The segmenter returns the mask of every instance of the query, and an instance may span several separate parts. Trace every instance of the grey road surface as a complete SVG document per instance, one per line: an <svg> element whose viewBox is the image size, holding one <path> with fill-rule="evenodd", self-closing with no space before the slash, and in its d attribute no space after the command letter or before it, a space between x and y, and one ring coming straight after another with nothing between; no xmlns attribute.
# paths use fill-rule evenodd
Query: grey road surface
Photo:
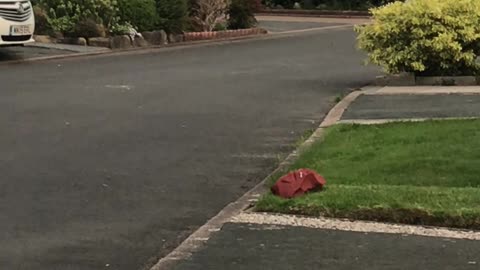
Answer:
<svg viewBox="0 0 480 270"><path fill-rule="evenodd" d="M311 33L281 39L261 40L138 54L70 59L0 66L0 244L0 269L19 270L89 270L106 269L127 270L147 268L170 251L198 227L265 177L283 155L291 151L294 143L304 131L315 127L331 107L336 96L367 83L378 74L377 68L362 66L363 55L354 49L354 31L346 29Z"/></svg>
<svg viewBox="0 0 480 270"><path fill-rule="evenodd" d="M0 63L6 61L22 60L27 59L39 57L52 56L61 55L65 55L73 53L72 51L63 50L50 48L40 47L26 46L24 47L0 47Z"/></svg>
<svg viewBox="0 0 480 270"><path fill-rule="evenodd" d="M291 31L296 30L300 30L316 28L332 26L336 25L340 25L338 24L333 23L317 22L303 22L281 21L273 21L261 20L263 21L259 21L259 25L258 26L267 30L273 33Z"/></svg>
<svg viewBox="0 0 480 270"><path fill-rule="evenodd" d="M416 118L434 118L457 117L480 117L480 95L450 94L452 95L389 95L361 96L353 102L342 117L343 120L364 119L393 119Z"/></svg>
<svg viewBox="0 0 480 270"><path fill-rule="evenodd" d="M178 270L221 270L225 269L234 270L348 270L354 269L363 270L474 270L479 269L480 261L480 242L467 240L373 233L362 233L313 229L300 227L281 227L269 225L257 225L227 224L221 232L215 233L208 243L206 247L187 260L181 262L173 269Z"/></svg>

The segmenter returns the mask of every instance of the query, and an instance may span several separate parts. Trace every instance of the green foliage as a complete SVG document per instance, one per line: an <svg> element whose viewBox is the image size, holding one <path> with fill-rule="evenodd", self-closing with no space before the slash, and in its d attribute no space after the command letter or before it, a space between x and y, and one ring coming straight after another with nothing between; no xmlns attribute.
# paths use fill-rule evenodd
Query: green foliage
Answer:
<svg viewBox="0 0 480 270"><path fill-rule="evenodd" d="M179 33L183 31L187 27L188 19L188 4L187 0L156 0L157 10L159 18L158 25L159 27L169 33Z"/></svg>
<svg viewBox="0 0 480 270"><path fill-rule="evenodd" d="M257 23L254 14L256 7L255 2L257 1L251 0L232 0L228 12L228 27L231 29L244 29L254 27Z"/></svg>
<svg viewBox="0 0 480 270"><path fill-rule="evenodd" d="M75 36L79 35L83 36L83 33L78 33L77 31L84 28L87 24L90 25L93 20L96 24L108 29L118 23L117 11L118 11L116 0L36 0L37 4L47 12L47 20L53 31L62 33L68 36ZM83 24L83 27L78 27L79 24Z"/></svg>
<svg viewBox="0 0 480 270"><path fill-rule="evenodd" d="M413 72L419 75L475 75L479 73L479 67L475 60L480 52L480 1L476 0L410 0L404 3L400 2L393 3L383 7L372 10L374 20L372 24L355 28L359 34L358 41L359 47L367 52L371 63L381 65L388 73Z"/></svg>
<svg viewBox="0 0 480 270"><path fill-rule="evenodd" d="M35 19L35 32L40 35L51 34L51 28L48 22L48 18L47 13L44 9L38 6L34 6L33 11L34 11Z"/></svg>
<svg viewBox="0 0 480 270"><path fill-rule="evenodd" d="M77 22L74 27L73 30L72 34L73 36L89 38L94 37L102 37L106 36L106 32L105 27L101 24L99 24L94 20L90 18L84 18Z"/></svg>
<svg viewBox="0 0 480 270"><path fill-rule="evenodd" d="M135 28L128 22L124 22L126 23L117 24L111 27L110 29L110 33L113 35L125 35L130 34L132 28Z"/></svg>
<svg viewBox="0 0 480 270"><path fill-rule="evenodd" d="M264 0L263 3L268 7L272 7L281 6L284 8L291 9L297 1L303 9L313 9L317 8L320 9L343 10L368 10L369 8L376 7L395 1L396 0Z"/></svg>
<svg viewBox="0 0 480 270"><path fill-rule="evenodd" d="M218 22L218 24L217 22L213 30L214 31L224 31L228 29L227 25L226 24L222 22Z"/></svg>
<svg viewBox="0 0 480 270"><path fill-rule="evenodd" d="M136 30L141 31L150 31L155 30L155 27L158 23L158 15L156 9L156 4L155 0L117 0L118 3L120 22L125 25L127 23L131 24Z"/></svg>

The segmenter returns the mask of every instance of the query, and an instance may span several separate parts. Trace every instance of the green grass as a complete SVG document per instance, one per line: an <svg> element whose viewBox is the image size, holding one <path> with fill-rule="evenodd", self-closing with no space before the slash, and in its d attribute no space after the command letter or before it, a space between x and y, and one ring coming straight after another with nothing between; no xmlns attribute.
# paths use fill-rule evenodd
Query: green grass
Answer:
<svg viewBox="0 0 480 270"><path fill-rule="evenodd" d="M480 228L480 120L453 120L451 121L431 121L420 123L396 123L366 126L354 125L339 125L329 128L323 141L315 144L308 150L303 153L291 169L308 168L316 170L328 180L327 188L321 192L290 200L284 200L269 194L263 197L256 206L256 210L277 212L398 222L416 224L441 225L465 228Z"/></svg>

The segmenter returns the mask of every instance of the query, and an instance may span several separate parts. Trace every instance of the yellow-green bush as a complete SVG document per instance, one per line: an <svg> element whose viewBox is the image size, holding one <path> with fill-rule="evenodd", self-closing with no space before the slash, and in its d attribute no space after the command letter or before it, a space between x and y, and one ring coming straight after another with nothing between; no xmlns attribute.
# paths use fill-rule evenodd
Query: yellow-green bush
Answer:
<svg viewBox="0 0 480 270"><path fill-rule="evenodd" d="M480 0L409 0L404 3L397 2L378 8L372 9L373 23L368 25L357 27L359 47L367 52L369 57L369 62L381 65L388 73L413 72L418 75L478 75L480 69L476 62L477 56L480 52Z"/></svg>

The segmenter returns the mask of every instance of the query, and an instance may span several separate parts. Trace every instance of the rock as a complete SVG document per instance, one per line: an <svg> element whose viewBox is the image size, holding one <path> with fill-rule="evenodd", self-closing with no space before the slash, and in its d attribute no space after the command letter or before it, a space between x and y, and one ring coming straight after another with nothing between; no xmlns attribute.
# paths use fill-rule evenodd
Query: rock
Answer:
<svg viewBox="0 0 480 270"><path fill-rule="evenodd" d="M129 36L125 35L121 35L119 36L115 36L110 38L110 48L115 49L125 49L132 48L133 46L132 42Z"/></svg>
<svg viewBox="0 0 480 270"><path fill-rule="evenodd" d="M148 47L149 45L149 43L141 36L136 36L133 41L135 47Z"/></svg>
<svg viewBox="0 0 480 270"><path fill-rule="evenodd" d="M56 39L51 37L47 35L35 35L34 38L35 41L41 43L55 43L56 41Z"/></svg>
<svg viewBox="0 0 480 270"><path fill-rule="evenodd" d="M84 19L83 19L76 23L75 28L74 26L74 31L77 36L88 37L86 38L95 37L106 37L107 32L105 28L102 24L98 24L95 20L88 18Z"/></svg>
<svg viewBox="0 0 480 270"><path fill-rule="evenodd" d="M156 31L150 32L151 31L143 32L141 33L145 40L149 43L153 45L164 45L168 43L167 38L167 34L162 30L158 31Z"/></svg>
<svg viewBox="0 0 480 270"><path fill-rule="evenodd" d="M106 48L110 47L110 40L109 38L101 37L95 37L93 38L89 38L88 41L89 46L102 47L106 47Z"/></svg>
<svg viewBox="0 0 480 270"><path fill-rule="evenodd" d="M154 40L153 33L152 31L145 31L141 33L144 39L148 42L153 45L154 44Z"/></svg>
<svg viewBox="0 0 480 270"><path fill-rule="evenodd" d="M69 44L73 45L77 45L86 46L87 44L87 40L85 38L81 37L82 38L63 38L58 40L59 43Z"/></svg>
<svg viewBox="0 0 480 270"><path fill-rule="evenodd" d="M64 37L63 33L57 31L53 33L52 36L53 37L57 39L59 39L64 38Z"/></svg>
<svg viewBox="0 0 480 270"><path fill-rule="evenodd" d="M81 37L82 38L77 38L76 42L76 46L77 45L87 46L87 40L85 38Z"/></svg>
<svg viewBox="0 0 480 270"><path fill-rule="evenodd" d="M170 34L169 33L168 38L169 43L175 43L184 42L184 35L182 34Z"/></svg>

